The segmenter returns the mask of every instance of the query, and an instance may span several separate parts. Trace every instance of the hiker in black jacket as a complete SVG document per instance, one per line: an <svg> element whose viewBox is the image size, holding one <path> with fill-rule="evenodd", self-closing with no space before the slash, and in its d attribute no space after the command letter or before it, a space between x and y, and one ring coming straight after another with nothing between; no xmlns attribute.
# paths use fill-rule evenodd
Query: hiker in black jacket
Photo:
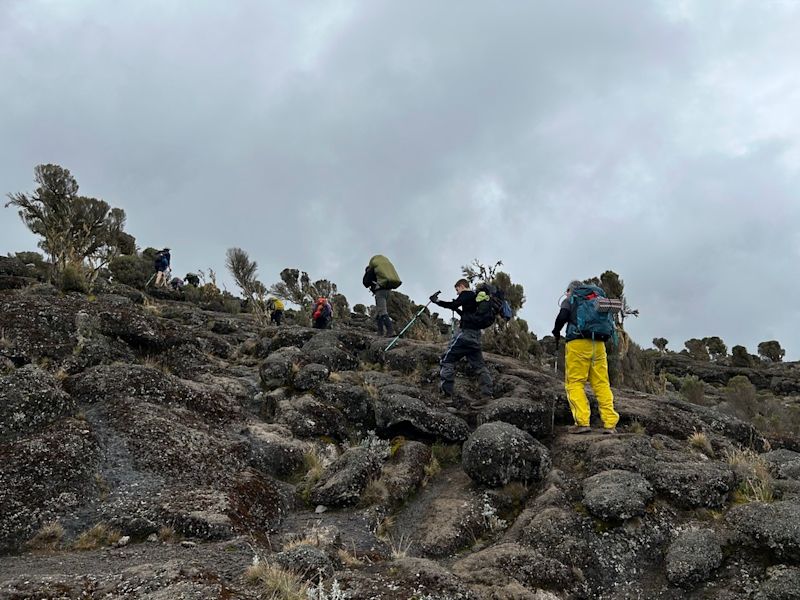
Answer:
<svg viewBox="0 0 800 600"><path fill-rule="evenodd" d="M475 322L474 316L477 309L476 293L470 290L469 283L466 279L460 279L455 285L455 289L459 296L452 301L442 301L438 299L438 294L430 297L432 302L443 308L454 310L460 317L460 326L447 348L441 359L440 380L440 391L445 397L453 397L456 363L462 358L466 358L472 370L478 373L481 398L481 403L474 403L473 407L483 406L493 395L493 383L487 367L484 362L481 349L481 330Z"/></svg>

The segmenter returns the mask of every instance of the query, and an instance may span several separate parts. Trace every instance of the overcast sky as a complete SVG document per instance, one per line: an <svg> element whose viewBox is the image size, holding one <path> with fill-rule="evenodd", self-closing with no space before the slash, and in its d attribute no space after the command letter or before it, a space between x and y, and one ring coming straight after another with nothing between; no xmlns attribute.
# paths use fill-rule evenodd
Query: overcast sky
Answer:
<svg viewBox="0 0 800 600"><path fill-rule="evenodd" d="M568 282L612 269L623 277L630 304L642 312L627 328L645 348L654 336L665 336L676 351L691 337L717 336L755 352L758 342L778 338L791 360L800 360L800 301L795 299L800 253L800 2L719 0L498 2L344 1L83 1L0 0L0 192L33 191L33 166L51 161L71 170L83 192L127 211L127 228L141 247L170 245L176 274L212 267L222 275L226 248L240 245L258 261L262 281L272 284L287 265L336 282L352 303L371 300L359 282L371 254L389 255L404 280L401 290L421 303L438 288L448 297L463 265L476 257L485 262L502 259L513 280L525 286L527 301L522 314L540 338L551 330L559 297ZM11 208L0 210L0 253L35 248L36 242Z"/></svg>

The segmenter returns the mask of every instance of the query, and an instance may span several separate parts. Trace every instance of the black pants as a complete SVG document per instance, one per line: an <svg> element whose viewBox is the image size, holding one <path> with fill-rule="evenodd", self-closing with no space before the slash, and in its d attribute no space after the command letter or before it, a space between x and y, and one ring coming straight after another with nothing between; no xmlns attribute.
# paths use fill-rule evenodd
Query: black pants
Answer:
<svg viewBox="0 0 800 600"><path fill-rule="evenodd" d="M276 325L280 326L283 314L283 310L274 310L271 314L271 322L276 324Z"/></svg>
<svg viewBox="0 0 800 600"><path fill-rule="evenodd" d="M441 367L440 374L440 388L445 394L452 395L454 390L455 370L457 362L462 358L466 358L471 369L478 374L481 396L492 396L493 390L493 382L483 359L481 347L481 332L477 330L464 329L456 332L440 362Z"/></svg>
<svg viewBox="0 0 800 600"><path fill-rule="evenodd" d="M330 328L331 323L332 319L329 317L321 317L313 320L313 328L326 329Z"/></svg>

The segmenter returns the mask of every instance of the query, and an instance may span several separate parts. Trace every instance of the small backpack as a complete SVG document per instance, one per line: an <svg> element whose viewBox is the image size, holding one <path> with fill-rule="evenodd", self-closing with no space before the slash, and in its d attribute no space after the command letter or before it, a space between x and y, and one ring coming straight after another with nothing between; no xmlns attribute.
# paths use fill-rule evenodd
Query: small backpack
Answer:
<svg viewBox="0 0 800 600"><path fill-rule="evenodd" d="M569 300L574 317L575 323L569 322L567 333L568 337L572 331L577 333L579 337L604 341L612 338L616 339L616 327L613 315L622 311L622 301L608 298L603 289L597 286L587 284L572 290Z"/></svg>
<svg viewBox="0 0 800 600"><path fill-rule="evenodd" d="M330 303L325 299L319 299L316 304L313 316L314 320L321 318L329 318L332 314L332 309Z"/></svg>
<svg viewBox="0 0 800 600"><path fill-rule="evenodd" d="M488 328L495 323L497 317L501 316L506 322L514 315L509 303L505 299L503 291L493 285L486 283L482 283L476 288L477 294L476 300L477 306L475 317L475 324L482 329Z"/></svg>

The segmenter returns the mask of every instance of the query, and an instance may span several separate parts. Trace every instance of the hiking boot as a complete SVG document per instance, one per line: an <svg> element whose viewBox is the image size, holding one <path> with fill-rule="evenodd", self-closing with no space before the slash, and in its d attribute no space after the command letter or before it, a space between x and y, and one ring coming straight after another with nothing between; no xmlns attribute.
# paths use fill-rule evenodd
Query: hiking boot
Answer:
<svg viewBox="0 0 800 600"><path fill-rule="evenodd" d="M604 428L602 431L603 434L608 435L612 435L617 434L617 432L616 428L611 427L613 428Z"/></svg>
<svg viewBox="0 0 800 600"><path fill-rule="evenodd" d="M576 425L568 427L567 432L571 434L587 434L592 432L592 428L588 426L581 426Z"/></svg>

